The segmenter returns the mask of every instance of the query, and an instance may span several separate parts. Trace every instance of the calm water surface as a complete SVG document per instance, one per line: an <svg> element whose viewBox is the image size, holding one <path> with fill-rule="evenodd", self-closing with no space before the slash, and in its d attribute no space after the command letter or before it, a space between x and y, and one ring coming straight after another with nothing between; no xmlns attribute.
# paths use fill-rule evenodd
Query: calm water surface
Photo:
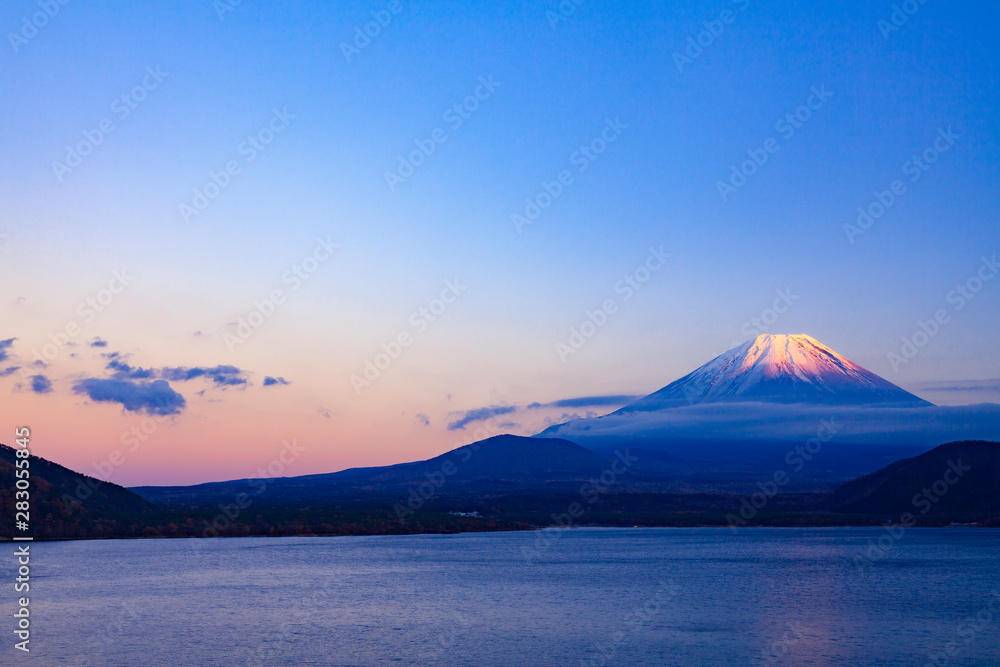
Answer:
<svg viewBox="0 0 1000 667"><path fill-rule="evenodd" d="M979 529L911 529L871 568L861 571L852 560L885 531L878 529L750 529L734 535L727 529L573 529L544 542L535 532L445 536L109 541L41 543L32 546L32 653L17 663L47 665L231 665L250 664L365 665L751 665L1000 665L1000 531ZM945 663L942 650L955 653Z"/></svg>

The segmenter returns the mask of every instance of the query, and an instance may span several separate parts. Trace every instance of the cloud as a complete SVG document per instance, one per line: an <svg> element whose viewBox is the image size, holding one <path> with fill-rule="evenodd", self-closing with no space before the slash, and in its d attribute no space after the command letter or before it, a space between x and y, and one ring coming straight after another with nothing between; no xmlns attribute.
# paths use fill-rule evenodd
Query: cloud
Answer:
<svg viewBox="0 0 1000 667"><path fill-rule="evenodd" d="M543 424L545 427L549 427L579 420L588 419L599 416L594 411L588 411L583 416L576 412L572 413L563 413L558 417L547 417L543 420Z"/></svg>
<svg viewBox="0 0 1000 667"><path fill-rule="evenodd" d="M74 393L87 395L91 400L98 402L116 402L121 404L125 410L150 414L165 415L179 414L186 405L184 397L170 387L169 383L163 380L155 380L151 382L139 382L122 379L111 379L89 378L78 381L73 387Z"/></svg>
<svg viewBox="0 0 1000 667"><path fill-rule="evenodd" d="M290 382L281 377L276 378L271 376L266 376L263 381L263 386L284 385L290 384Z"/></svg>
<svg viewBox="0 0 1000 667"><path fill-rule="evenodd" d="M555 401L547 403L541 403L535 402L528 405L528 409L549 408L571 408L592 407L623 406L640 398L640 395L605 395L603 396L593 396L565 399Z"/></svg>
<svg viewBox="0 0 1000 667"><path fill-rule="evenodd" d="M4 340L0 340L0 362L6 361L9 357L9 350L17 339L15 338L12 338Z"/></svg>
<svg viewBox="0 0 1000 667"><path fill-rule="evenodd" d="M564 399L546 403L534 402L525 406L517 405L490 406L462 412L454 412L450 414L460 415L458 419L451 422L447 425L448 430L463 430L468 424L485 420L498 416L515 412L523 408L532 409L549 408L568 409L590 407L621 407L641 397L636 395L603 395ZM544 422L545 426L549 426L574 419L594 417L598 414L591 410L586 410L584 416L575 412L569 413L564 412L558 420L546 418ZM497 426L507 429L521 426L513 422L506 422Z"/></svg>
<svg viewBox="0 0 1000 667"><path fill-rule="evenodd" d="M31 383L30 387L32 392L39 394L52 393L52 384L50 379L43 375L34 375L30 377Z"/></svg>
<svg viewBox="0 0 1000 667"><path fill-rule="evenodd" d="M246 385L249 381L244 377L244 371L232 365L220 365L212 367L183 367L163 368L158 371L159 377L171 381L187 381L203 377L211 380L218 386L227 386Z"/></svg>
<svg viewBox="0 0 1000 667"><path fill-rule="evenodd" d="M89 344L92 347L99 347L104 348L108 346L108 342L100 337L96 337L90 341Z"/></svg>
<svg viewBox="0 0 1000 667"><path fill-rule="evenodd" d="M138 367L134 367L116 357L111 360L106 366L106 369L114 371L114 377L117 379L150 379L154 377L154 369L145 369Z"/></svg>
<svg viewBox="0 0 1000 667"><path fill-rule="evenodd" d="M448 430L463 430L468 424L489 419L493 417L513 412L517 410L518 406L489 406L475 409L464 412L462 417L448 424Z"/></svg>
<svg viewBox="0 0 1000 667"><path fill-rule="evenodd" d="M109 352L101 355L109 359L105 369L112 371L112 378L118 380L151 379L157 378L173 382L184 382L200 378L210 379L217 387L248 385L248 381L243 370L231 365L219 365L212 367L179 367L145 368L133 366L127 362L128 355L124 355L118 352Z"/></svg>
<svg viewBox="0 0 1000 667"><path fill-rule="evenodd" d="M318 414L327 419L331 419L331 412L327 409L321 407L317 409Z"/></svg>
<svg viewBox="0 0 1000 667"><path fill-rule="evenodd" d="M5 377L10 375L17 371L22 367L19 366L12 366L5 369L0 370L0 377Z"/></svg>
<svg viewBox="0 0 1000 667"><path fill-rule="evenodd" d="M945 381L925 382L918 385L920 389L929 391L948 392L1000 392L1000 378L977 380L963 380Z"/></svg>
<svg viewBox="0 0 1000 667"><path fill-rule="evenodd" d="M422 413L417 413L416 418L417 422L424 426L430 426L430 421L427 415Z"/></svg>
<svg viewBox="0 0 1000 667"><path fill-rule="evenodd" d="M606 444L627 439L631 442L646 441L650 447L658 447L665 443L705 443L725 441L759 441L804 443L816 435L824 420L837 426L836 443L932 446L955 440L973 439L1000 440L1000 405L987 403L968 406L886 407L845 406L818 406L803 404L748 403L707 404L670 408L650 412L616 413L596 418L572 420L545 433L554 437L563 437L584 446Z"/></svg>

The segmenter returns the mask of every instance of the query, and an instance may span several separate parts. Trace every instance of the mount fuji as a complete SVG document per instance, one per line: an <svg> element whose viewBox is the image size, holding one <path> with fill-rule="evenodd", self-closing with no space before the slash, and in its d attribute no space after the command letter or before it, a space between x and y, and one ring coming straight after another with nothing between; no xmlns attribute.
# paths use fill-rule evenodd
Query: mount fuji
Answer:
<svg viewBox="0 0 1000 667"><path fill-rule="evenodd" d="M810 336L798 335L761 335L722 354L670 384L605 416L574 419L545 429L539 437L566 439L606 455L624 446L683 462L676 467L711 472L714 480L722 470L738 474L779 469L802 457L794 452L807 444L817 452L823 450L821 466L811 465L808 472L843 479L855 474L864 474L901 457L917 455L948 441L1000 439L1000 405L936 406L868 370Z"/></svg>
<svg viewBox="0 0 1000 667"><path fill-rule="evenodd" d="M671 384L621 409L617 413L649 411L678 406L708 403L760 401L778 403L810 403L828 405L877 405L907 407L926 407L932 404L906 391L855 363L808 335L775 335L765 334L731 349Z"/></svg>

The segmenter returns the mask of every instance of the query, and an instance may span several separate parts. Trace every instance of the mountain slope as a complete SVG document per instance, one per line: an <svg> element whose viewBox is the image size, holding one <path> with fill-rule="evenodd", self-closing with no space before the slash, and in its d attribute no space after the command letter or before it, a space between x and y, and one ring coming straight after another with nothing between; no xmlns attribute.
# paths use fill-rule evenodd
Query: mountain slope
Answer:
<svg viewBox="0 0 1000 667"><path fill-rule="evenodd" d="M134 536L141 535L149 520L157 516L157 507L123 487L78 473L40 457L30 456L30 535L34 537L89 537ZM0 479L5 480L0 489L0 506L10 511L0 527L0 535L8 538L12 535L15 483L16 450L0 443Z"/></svg>
<svg viewBox="0 0 1000 667"><path fill-rule="evenodd" d="M916 516L960 518L970 520L1000 514L1000 442L964 441L943 444L919 456L895 462L878 471L842 485L829 496L829 507L835 511L846 513L882 513L898 522L900 514L908 512Z"/></svg>
<svg viewBox="0 0 1000 667"><path fill-rule="evenodd" d="M340 472L274 479L267 482L266 501L274 503L316 502L358 494L391 496L406 495L410 489L429 483L434 486L435 494L465 492L472 488L479 492L578 486L580 482L599 476L611 463L595 452L563 439L531 438L509 435L500 435L450 451L428 460L381 467L348 469ZM198 505L214 499L231 497L251 486L263 484L260 480L234 480L186 487L135 487L134 492L161 505Z"/></svg>
<svg viewBox="0 0 1000 667"><path fill-rule="evenodd" d="M886 405L924 407L932 405L858 365L806 334L790 335L765 334L723 353L694 371L659 390L613 413L617 414L658 410L671 407L705 403L759 401L777 403L810 403L828 405Z"/></svg>

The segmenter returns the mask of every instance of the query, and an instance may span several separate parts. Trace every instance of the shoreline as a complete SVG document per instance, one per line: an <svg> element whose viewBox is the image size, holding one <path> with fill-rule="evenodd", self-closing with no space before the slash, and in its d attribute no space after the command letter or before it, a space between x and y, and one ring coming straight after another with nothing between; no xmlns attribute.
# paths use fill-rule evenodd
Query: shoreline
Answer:
<svg viewBox="0 0 1000 667"><path fill-rule="evenodd" d="M119 536L49 537L32 538L31 543L131 540L214 540L260 538L273 539L296 538L389 537L476 535L476 534L535 533L548 529L563 531L586 530L726 530L737 536L740 532L758 530L802 531L807 530L876 530L883 529L899 524L869 524L774 525L752 525L732 527L724 525L692 525L626 526L603 524L591 524L572 526L539 526L528 528L514 528L506 530L469 530L401 533L397 532L367 533L332 533L328 534L308 533L281 535L222 535L210 537L184 536ZM943 524L906 527L909 530L1000 530L1000 526L990 526L978 524ZM0 536L0 543L16 543L9 536Z"/></svg>

